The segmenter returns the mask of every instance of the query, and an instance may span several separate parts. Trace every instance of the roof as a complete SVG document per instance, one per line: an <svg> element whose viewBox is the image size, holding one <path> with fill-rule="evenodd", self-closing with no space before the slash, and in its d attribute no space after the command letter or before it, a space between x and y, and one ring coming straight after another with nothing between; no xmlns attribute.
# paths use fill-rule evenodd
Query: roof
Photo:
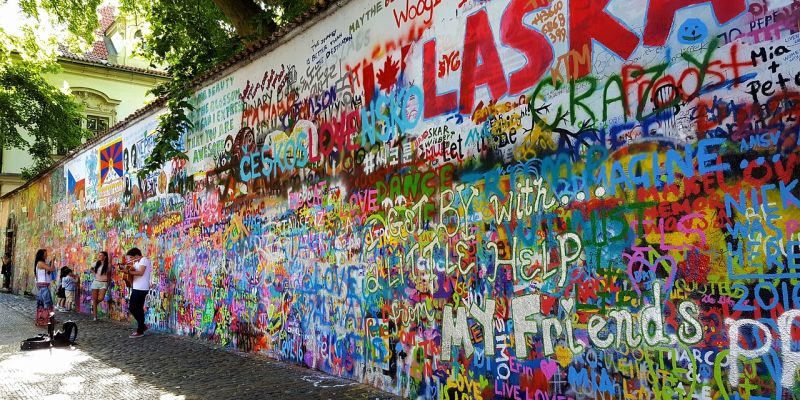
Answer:
<svg viewBox="0 0 800 400"><path fill-rule="evenodd" d="M343 7L353 0L316 0L316 4L296 19L284 25L267 38L250 44L247 48L236 54L229 59L218 64L203 75L196 77L191 83L192 88L196 88L222 74L233 66L251 61L264 53L271 51L272 47L288 41L294 35L288 35L294 32L299 33L301 26L323 18L336 9ZM60 160L21 186L0 197L0 199L6 199L21 191L67 162L73 156L107 139L109 135L155 112L167 102L168 98L164 97L159 97L149 104L134 112L127 117L96 136L79 147L70 151Z"/></svg>
<svg viewBox="0 0 800 400"><path fill-rule="evenodd" d="M58 45L58 51L61 58L118 70L157 76L167 77L169 76L166 72L158 70L135 67L119 64L115 64L110 62L108 57L110 52L108 46L109 42L106 41L104 37L107 30L116 20L116 7L110 5L106 5L101 7L97 10L100 15L99 22L99 27L95 32L95 39L90 50L82 54L77 54L72 52L64 45Z"/></svg>
<svg viewBox="0 0 800 400"><path fill-rule="evenodd" d="M100 27L95 32L97 39L93 44L93 47L91 53L106 60L108 56L108 50L105 42L103 38L107 29L116 19L116 8L110 4L97 9L100 16L99 23Z"/></svg>
<svg viewBox="0 0 800 400"><path fill-rule="evenodd" d="M167 72L159 70L141 68L119 64L110 63L108 60L100 59L94 55L78 55L67 50L59 48L60 55L59 58L64 60L77 62L97 66L103 68L111 69L130 72L167 78L170 76Z"/></svg>

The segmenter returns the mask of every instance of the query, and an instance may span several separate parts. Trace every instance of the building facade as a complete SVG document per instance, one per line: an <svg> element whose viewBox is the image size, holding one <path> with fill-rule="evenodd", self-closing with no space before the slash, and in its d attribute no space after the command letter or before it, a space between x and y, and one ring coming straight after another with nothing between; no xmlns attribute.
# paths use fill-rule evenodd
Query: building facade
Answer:
<svg viewBox="0 0 800 400"><path fill-rule="evenodd" d="M1 198L0 221L6 221L15 264L14 289L19 292L33 288L32 264L36 248L49 248L58 265L72 265L81 275L80 310L89 311L90 266L98 250L108 251L116 263L130 247L140 247L154 264L146 320L152 329L204 338L222 346L261 353L416 399L781 399L797 394L797 341L800 211L798 133L800 126L799 5L784 1L628 0L395 1L355 0L342 2L216 70L196 86L192 130L182 139L190 160L169 162L160 170L140 176L142 161L152 151L160 109L155 106L57 165L45 177ZM105 314L125 320L127 287L115 273Z"/></svg>
<svg viewBox="0 0 800 400"><path fill-rule="evenodd" d="M103 132L153 100L153 96L148 93L156 84L165 80L167 76L162 70L150 68L146 60L136 56L134 51L141 39L142 31L146 32L146 24L136 22L133 17L115 16L115 8L104 6L101 10L101 30L97 32L98 38L91 50L83 54L75 54L62 47L58 61L61 69L58 73L45 75L45 79L54 86L60 88L67 87L75 98L85 106L84 119L81 124L96 134ZM23 169L32 166L31 157L25 149L2 149L0 156L0 195L7 193L23 184L21 173ZM63 150L53 156L57 159L67 151Z"/></svg>

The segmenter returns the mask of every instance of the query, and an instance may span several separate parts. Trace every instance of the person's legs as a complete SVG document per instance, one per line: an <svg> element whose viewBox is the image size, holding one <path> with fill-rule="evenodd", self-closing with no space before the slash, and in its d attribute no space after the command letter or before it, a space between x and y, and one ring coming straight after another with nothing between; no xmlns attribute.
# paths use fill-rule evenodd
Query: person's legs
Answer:
<svg viewBox="0 0 800 400"><path fill-rule="evenodd" d="M41 287L38 294L37 299L37 307L40 303L44 308L52 308L53 304L52 297L50 292L49 287Z"/></svg>
<svg viewBox="0 0 800 400"><path fill-rule="evenodd" d="M41 287L37 287L37 293L36 297L37 303L37 308L45 307L45 299L43 295L43 291Z"/></svg>
<svg viewBox="0 0 800 400"><path fill-rule="evenodd" d="M91 292L91 302L92 306L91 313L96 320L98 301L98 290L96 289L92 289Z"/></svg>
<svg viewBox="0 0 800 400"><path fill-rule="evenodd" d="M129 304L129 308L130 314L134 317L137 322L137 333L142 334L147 328L144 322L144 304L146 297L147 291L133 289L132 292Z"/></svg>
<svg viewBox="0 0 800 400"><path fill-rule="evenodd" d="M75 291L66 291L65 294L66 298L65 302L65 306L68 311L72 311L74 307L74 305Z"/></svg>
<svg viewBox="0 0 800 400"><path fill-rule="evenodd" d="M95 316L96 318L97 307L105 301L105 296L107 289L99 289L97 295L97 302L95 308L96 306Z"/></svg>
<svg viewBox="0 0 800 400"><path fill-rule="evenodd" d="M65 306L65 291L63 287L59 285L58 289L57 290L57 297L56 308L60 310L63 310Z"/></svg>

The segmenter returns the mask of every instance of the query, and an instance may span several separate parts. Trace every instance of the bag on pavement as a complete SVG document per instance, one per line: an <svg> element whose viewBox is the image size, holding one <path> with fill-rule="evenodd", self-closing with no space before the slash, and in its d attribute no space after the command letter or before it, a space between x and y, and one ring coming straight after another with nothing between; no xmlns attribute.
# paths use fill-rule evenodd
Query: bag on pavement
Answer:
<svg viewBox="0 0 800 400"><path fill-rule="evenodd" d="M49 322L50 315L54 309L52 307L48 308L42 307L37 307L36 316L36 326L47 326Z"/></svg>
<svg viewBox="0 0 800 400"><path fill-rule="evenodd" d="M77 324L73 321L69 320L64 323L61 330L58 331L53 334L51 332L51 338L53 346L67 346L74 345L77 338L78 333L78 329Z"/></svg>
<svg viewBox="0 0 800 400"><path fill-rule="evenodd" d="M45 334L40 334L35 337L26 339L22 341L20 346L20 350L27 350L46 349L51 347L51 340L49 336Z"/></svg>

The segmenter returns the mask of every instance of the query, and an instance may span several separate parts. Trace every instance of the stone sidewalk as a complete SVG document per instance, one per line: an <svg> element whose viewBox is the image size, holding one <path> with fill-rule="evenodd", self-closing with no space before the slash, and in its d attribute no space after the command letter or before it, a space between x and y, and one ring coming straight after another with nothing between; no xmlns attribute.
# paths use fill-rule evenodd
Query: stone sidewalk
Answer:
<svg viewBox="0 0 800 400"><path fill-rule="evenodd" d="M392 399L396 397L358 383L329 376L316 371L275 361L262 356L223 350L206 341L173 335L149 332L142 339L130 339L131 325L109 320L94 322L87 315L72 313L57 313L58 327L67 319L77 321L79 328L78 345L73 348L30 351L19 351L19 341L46 331L34 325L35 301L24 297L0 293L0 399L195 399Z"/></svg>

